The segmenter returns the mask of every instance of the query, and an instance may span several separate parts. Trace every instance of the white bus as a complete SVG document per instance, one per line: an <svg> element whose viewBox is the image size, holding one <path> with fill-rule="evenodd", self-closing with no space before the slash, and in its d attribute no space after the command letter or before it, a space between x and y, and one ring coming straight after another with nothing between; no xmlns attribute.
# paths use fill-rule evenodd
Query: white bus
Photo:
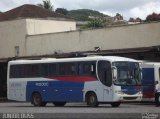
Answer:
<svg viewBox="0 0 160 119"><path fill-rule="evenodd" d="M8 63L8 67L7 86L8 84L7 93L9 100L24 101L31 102L35 106L45 106L47 102L52 102L56 106L64 106L68 102L86 102L88 106L97 106L101 103L108 103L112 105L112 107L118 107L122 101L141 101L142 97L141 82L141 71L139 67L139 63L135 60L127 58L111 56L96 56L92 57L73 58L53 59L29 60L21 60L11 61Z"/></svg>
<svg viewBox="0 0 160 119"><path fill-rule="evenodd" d="M143 99L145 101L155 101L157 106L160 106L160 63L156 62L141 62L140 64L142 68L142 79Z"/></svg>

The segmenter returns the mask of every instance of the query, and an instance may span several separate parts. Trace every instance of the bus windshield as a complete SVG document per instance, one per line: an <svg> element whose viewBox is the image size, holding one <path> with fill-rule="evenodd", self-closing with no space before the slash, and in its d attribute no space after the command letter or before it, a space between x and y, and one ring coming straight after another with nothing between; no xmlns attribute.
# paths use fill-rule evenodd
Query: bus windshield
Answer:
<svg viewBox="0 0 160 119"><path fill-rule="evenodd" d="M112 66L115 66L117 69L117 78L115 82L113 82L117 85L141 85L141 75L140 71L139 64L135 62L114 62L113 61Z"/></svg>

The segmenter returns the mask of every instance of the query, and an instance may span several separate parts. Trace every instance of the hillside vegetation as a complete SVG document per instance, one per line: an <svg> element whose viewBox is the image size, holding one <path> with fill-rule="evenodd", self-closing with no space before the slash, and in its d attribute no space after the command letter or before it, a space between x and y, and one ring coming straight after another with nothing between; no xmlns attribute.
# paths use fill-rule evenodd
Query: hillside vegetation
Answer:
<svg viewBox="0 0 160 119"><path fill-rule="evenodd" d="M75 20L86 21L90 20L91 18L89 17L97 17L98 18L109 17L109 16L94 10L86 9L77 9L79 10L74 10L68 11L67 16L74 18Z"/></svg>

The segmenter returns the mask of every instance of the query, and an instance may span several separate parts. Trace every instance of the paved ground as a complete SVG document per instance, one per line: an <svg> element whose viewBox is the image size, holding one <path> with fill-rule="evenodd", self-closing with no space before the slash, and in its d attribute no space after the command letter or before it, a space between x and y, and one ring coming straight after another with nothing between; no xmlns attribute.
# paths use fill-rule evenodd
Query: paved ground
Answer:
<svg viewBox="0 0 160 119"><path fill-rule="evenodd" d="M160 118L160 107L155 107L154 103L126 103L119 105L121 106L117 108L113 108L108 104L98 105L100 106L95 108L89 107L87 107L85 103L69 103L65 105L67 106L61 107L56 107L51 103L46 105L48 106L44 107L33 107L30 103L14 102L1 102L0 105L0 118L8 118L12 117L19 118L25 117L32 118L60 118L58 119L65 118L74 118L72 119L78 118L76 119L83 118L93 118L97 119L102 118L118 118L116 119L123 118L141 118L145 116L149 117L153 116L152 117Z"/></svg>

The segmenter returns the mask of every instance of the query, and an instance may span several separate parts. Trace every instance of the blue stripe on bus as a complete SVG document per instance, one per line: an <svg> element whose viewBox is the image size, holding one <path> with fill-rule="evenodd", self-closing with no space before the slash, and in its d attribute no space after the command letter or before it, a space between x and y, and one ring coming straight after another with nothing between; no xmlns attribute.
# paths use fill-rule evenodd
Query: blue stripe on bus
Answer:
<svg viewBox="0 0 160 119"><path fill-rule="evenodd" d="M142 80L143 92L154 92L155 84L153 83L155 83L154 68L143 68L142 71L143 76L142 74Z"/></svg>
<svg viewBox="0 0 160 119"><path fill-rule="evenodd" d="M121 86L121 88L122 92L126 94L133 95L137 93L142 90L140 87L136 86Z"/></svg>
<svg viewBox="0 0 160 119"><path fill-rule="evenodd" d="M31 97L33 92L39 92L41 94L42 98L43 101L47 101L51 102L55 101L59 101L74 102L72 101L78 102L82 102L83 100L83 94L82 90L84 89L84 82L73 82L57 81L29 81L27 84L26 100L29 101L31 101Z"/></svg>

